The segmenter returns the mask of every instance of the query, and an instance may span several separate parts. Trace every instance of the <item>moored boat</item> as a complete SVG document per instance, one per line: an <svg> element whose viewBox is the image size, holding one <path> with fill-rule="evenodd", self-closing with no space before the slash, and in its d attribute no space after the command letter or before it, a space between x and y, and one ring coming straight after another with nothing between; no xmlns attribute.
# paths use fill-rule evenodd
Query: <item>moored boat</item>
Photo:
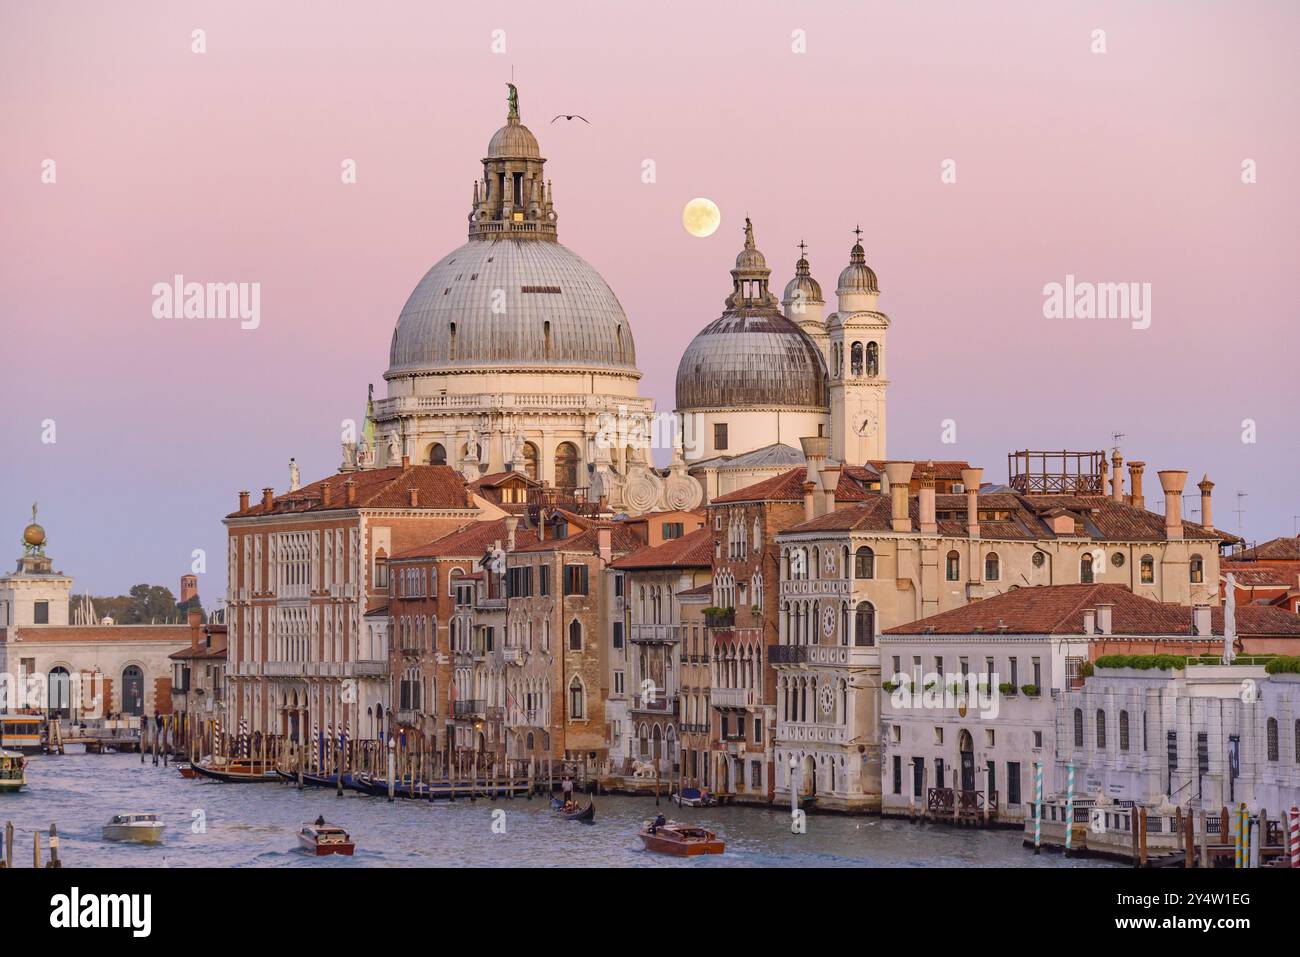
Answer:
<svg viewBox="0 0 1300 957"><path fill-rule="evenodd" d="M673 821L660 822L646 821L639 832L646 850L678 856L695 856L707 854L722 854L725 850L725 843L716 837L716 833L700 827Z"/></svg>
<svg viewBox="0 0 1300 957"><path fill-rule="evenodd" d="M26 759L22 754L8 751L0 751L0 793L11 792L16 792L26 785L25 771L26 767Z"/></svg>
<svg viewBox="0 0 1300 957"><path fill-rule="evenodd" d="M197 762L190 765L199 776L226 783L255 783L274 782L280 780L271 763L252 758L237 758L226 761L209 763Z"/></svg>
<svg viewBox="0 0 1300 957"><path fill-rule="evenodd" d="M177 768L181 776L186 779L193 779L198 776L191 763L185 762L177 765Z"/></svg>
<svg viewBox="0 0 1300 957"><path fill-rule="evenodd" d="M715 803L709 792L693 787L684 787L678 792L673 793L672 800L680 806L695 807L702 807L711 806Z"/></svg>
<svg viewBox="0 0 1300 957"><path fill-rule="evenodd" d="M356 846L350 836L342 827L326 823L321 818L316 823L304 824L299 833L299 842L301 847L316 856L325 856L333 854L352 855Z"/></svg>
<svg viewBox="0 0 1300 957"><path fill-rule="evenodd" d="M161 841L163 831L166 826L159 815L155 813L117 814L103 827L102 835L105 840L141 843L156 843Z"/></svg>

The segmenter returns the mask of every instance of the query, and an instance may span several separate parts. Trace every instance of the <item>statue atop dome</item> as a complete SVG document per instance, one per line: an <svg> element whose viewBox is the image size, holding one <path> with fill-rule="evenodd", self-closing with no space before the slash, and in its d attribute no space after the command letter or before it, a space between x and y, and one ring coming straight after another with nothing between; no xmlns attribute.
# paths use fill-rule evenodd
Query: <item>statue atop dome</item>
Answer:
<svg viewBox="0 0 1300 957"><path fill-rule="evenodd" d="M516 123L520 121L518 106L518 95L516 86L512 83L507 82L508 90L508 122L512 122Z"/></svg>

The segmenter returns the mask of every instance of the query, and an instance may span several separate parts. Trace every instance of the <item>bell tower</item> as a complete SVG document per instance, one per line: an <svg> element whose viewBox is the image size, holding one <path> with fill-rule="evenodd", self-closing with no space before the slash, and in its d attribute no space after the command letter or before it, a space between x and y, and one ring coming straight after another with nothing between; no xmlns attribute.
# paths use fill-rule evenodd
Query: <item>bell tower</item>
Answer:
<svg viewBox="0 0 1300 957"><path fill-rule="evenodd" d="M840 274L837 287L838 310L827 323L830 340L830 384L832 455L843 463L853 465L886 458L886 397L888 384L886 360L886 336L891 320L877 309L879 290L876 274L866 263L864 250L860 242L861 229L854 229L857 240L851 251L849 264Z"/></svg>

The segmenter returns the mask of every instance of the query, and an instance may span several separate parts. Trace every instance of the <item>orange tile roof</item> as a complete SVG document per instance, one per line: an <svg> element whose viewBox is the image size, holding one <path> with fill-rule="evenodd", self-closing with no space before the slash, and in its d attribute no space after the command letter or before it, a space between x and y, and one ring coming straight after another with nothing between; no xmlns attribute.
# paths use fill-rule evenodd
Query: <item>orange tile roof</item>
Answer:
<svg viewBox="0 0 1300 957"><path fill-rule="evenodd" d="M807 472L805 467L797 467L751 485L714 498L709 505L772 501L803 501L803 486ZM836 491L836 502L859 501L878 494L865 488L864 483L876 481L878 476L861 467L851 467L840 470Z"/></svg>
<svg viewBox="0 0 1300 957"><path fill-rule="evenodd" d="M275 497L270 508L264 507L260 498L253 498L247 510L232 512L227 518L243 518L277 514L288 514L360 508L410 508L410 490L418 490L418 509L463 510L473 509L463 476L448 466L412 465L404 469L398 466L339 473ZM356 487L356 502L351 505L347 504L345 482L351 480ZM331 501L329 507L323 504L324 487L327 483L331 486Z"/></svg>
<svg viewBox="0 0 1300 957"><path fill-rule="evenodd" d="M624 570L710 567L713 559L713 531L707 527L693 531L678 538L668 540L657 546L642 548L612 563L611 567Z"/></svg>
<svg viewBox="0 0 1300 957"><path fill-rule="evenodd" d="M1276 538L1234 554L1230 556L1232 561L1300 561L1300 536L1291 538L1285 537Z"/></svg>
<svg viewBox="0 0 1300 957"><path fill-rule="evenodd" d="M22 643L46 643L87 641L108 642L152 641L190 644L191 630L189 624L123 625L98 625L50 626L46 625L14 627L0 630L0 642L10 640L15 632Z"/></svg>
<svg viewBox="0 0 1300 957"><path fill-rule="evenodd" d="M1233 561L1225 561L1220 563L1220 576L1225 579L1229 573L1233 574L1237 587L1246 587L1289 588L1297 582L1297 573L1270 566L1260 566L1250 562L1240 563Z"/></svg>
<svg viewBox="0 0 1300 957"><path fill-rule="evenodd" d="M419 559L460 558L479 558L499 541L505 548L509 537L505 518L488 521L474 521L427 544L407 549L395 554L389 561L398 562ZM534 530L518 523L515 534L516 548L533 543L537 540Z"/></svg>
<svg viewBox="0 0 1300 957"><path fill-rule="evenodd" d="M1105 602L1113 605L1111 635L1192 636L1192 607L1156 601L1133 594L1128 588L1113 584L1068 584L1019 588L885 631L885 635L964 635L982 633L1083 635L1084 610ZM1278 607L1252 606L1237 607L1235 619L1239 636L1300 636L1300 617ZM1211 628L1215 635L1223 635L1223 607L1212 607Z"/></svg>
<svg viewBox="0 0 1300 957"><path fill-rule="evenodd" d="M1100 496L1027 496L1009 492L980 493L977 500L980 511L1007 512L1007 520L980 520L979 525L983 539L1032 541L1076 538L1095 541L1150 542L1165 541L1165 516ZM789 533L825 531L891 531L891 502L887 495L872 493L865 496L861 504L841 508L787 529ZM967 525L965 517L967 496L960 494L936 494L936 515L959 514L960 518L941 518L936 522L939 534L950 537L966 537ZM1184 522L1184 540L1218 543L1232 537L1190 522ZM1073 514L1080 531L1072 533L1055 533L1045 520L1052 515ZM909 517L911 530L919 530L919 496L911 496L909 500Z"/></svg>

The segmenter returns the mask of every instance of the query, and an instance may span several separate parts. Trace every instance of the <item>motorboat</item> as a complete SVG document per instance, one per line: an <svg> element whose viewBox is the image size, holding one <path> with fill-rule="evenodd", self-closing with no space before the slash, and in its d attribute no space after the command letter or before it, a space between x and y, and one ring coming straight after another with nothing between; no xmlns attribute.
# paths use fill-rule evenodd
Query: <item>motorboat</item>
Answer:
<svg viewBox="0 0 1300 957"><path fill-rule="evenodd" d="M316 823L303 824L299 833L299 843L302 848L315 856L325 856L336 854L351 856L355 848L355 844L348 833L341 827L318 820Z"/></svg>
<svg viewBox="0 0 1300 957"><path fill-rule="evenodd" d="M157 843L161 841L166 826L159 814L153 813L116 814L103 828L102 832L104 840L140 843Z"/></svg>
<svg viewBox="0 0 1300 957"><path fill-rule="evenodd" d="M722 854L725 850L725 843L716 837L715 833L701 827L673 821L664 822L646 821L638 834L647 850L677 856L696 856L708 854Z"/></svg>

